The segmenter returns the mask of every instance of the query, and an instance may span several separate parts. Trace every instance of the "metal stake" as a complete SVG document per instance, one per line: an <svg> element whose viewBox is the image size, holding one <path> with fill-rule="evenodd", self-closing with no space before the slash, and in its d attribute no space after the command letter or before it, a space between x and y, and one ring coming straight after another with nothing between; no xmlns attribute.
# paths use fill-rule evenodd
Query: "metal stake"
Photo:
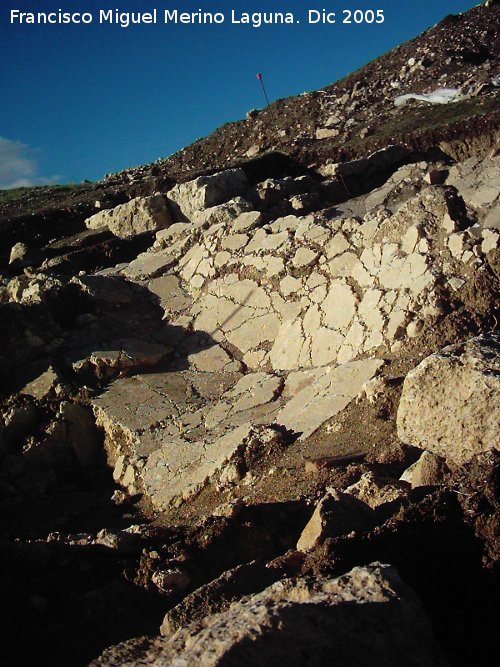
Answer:
<svg viewBox="0 0 500 667"><path fill-rule="evenodd" d="M269 101L265 88L263 81L263 78L261 73L259 73L256 75L261 85L262 89L267 105L268 106L270 105Z"/></svg>

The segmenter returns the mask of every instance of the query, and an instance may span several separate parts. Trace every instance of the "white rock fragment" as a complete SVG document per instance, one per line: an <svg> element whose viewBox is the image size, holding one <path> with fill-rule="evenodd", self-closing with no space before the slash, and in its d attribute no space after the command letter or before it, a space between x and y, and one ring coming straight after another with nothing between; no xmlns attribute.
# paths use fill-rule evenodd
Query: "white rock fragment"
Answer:
<svg viewBox="0 0 500 667"><path fill-rule="evenodd" d="M292 260L293 265L297 268L301 268L310 266L315 263L319 256L319 253L309 248L301 247L297 249Z"/></svg>
<svg viewBox="0 0 500 667"><path fill-rule="evenodd" d="M333 329L338 329L347 328L356 313L356 297L351 287L346 283L338 281L333 281L327 296L321 306L324 313L324 321L325 325Z"/></svg>
<svg viewBox="0 0 500 667"><path fill-rule="evenodd" d="M129 238L145 232L157 231L169 226L173 221L172 216L167 204L166 199L163 195L154 195L147 197L139 197L113 208L101 211L84 221L88 229L96 229L108 227L112 233L121 238Z"/></svg>
<svg viewBox="0 0 500 667"><path fill-rule="evenodd" d="M239 195L244 195L249 186L244 171L240 169L231 169L208 176L201 176L191 181L175 185L168 193L168 198L178 220L186 219L190 220L194 218L195 213L225 202Z"/></svg>
<svg viewBox="0 0 500 667"><path fill-rule="evenodd" d="M482 233L483 240L481 246L481 250L484 255L496 249L499 245L500 233L496 230L484 229Z"/></svg>

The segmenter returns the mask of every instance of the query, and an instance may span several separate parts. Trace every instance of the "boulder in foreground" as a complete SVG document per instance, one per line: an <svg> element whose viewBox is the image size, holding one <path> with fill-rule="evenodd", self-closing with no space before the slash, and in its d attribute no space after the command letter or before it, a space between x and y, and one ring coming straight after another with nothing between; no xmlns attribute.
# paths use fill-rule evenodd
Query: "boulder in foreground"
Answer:
<svg viewBox="0 0 500 667"><path fill-rule="evenodd" d="M390 565L374 564L357 568L339 578L285 579L271 585L262 592L233 603L227 611L207 616L201 626L190 625L181 629L170 638L144 638L134 639L106 650L101 657L91 663L92 667L118 665L123 667L141 664L172 665L195 667L243 666L281 664L293 667L336 665L334 667L377 666L435 667L447 665L433 638L428 620L415 594L403 584L397 572Z"/></svg>

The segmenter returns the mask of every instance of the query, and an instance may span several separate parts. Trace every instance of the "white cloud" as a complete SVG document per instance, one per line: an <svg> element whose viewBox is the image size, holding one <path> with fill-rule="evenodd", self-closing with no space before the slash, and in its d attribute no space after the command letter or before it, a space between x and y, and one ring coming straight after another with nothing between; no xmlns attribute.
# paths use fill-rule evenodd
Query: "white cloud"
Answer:
<svg viewBox="0 0 500 667"><path fill-rule="evenodd" d="M16 187L46 184L55 182L58 178L57 176L49 177L44 177L38 174L38 165L29 146L19 141L13 141L0 136L0 189L6 189Z"/></svg>

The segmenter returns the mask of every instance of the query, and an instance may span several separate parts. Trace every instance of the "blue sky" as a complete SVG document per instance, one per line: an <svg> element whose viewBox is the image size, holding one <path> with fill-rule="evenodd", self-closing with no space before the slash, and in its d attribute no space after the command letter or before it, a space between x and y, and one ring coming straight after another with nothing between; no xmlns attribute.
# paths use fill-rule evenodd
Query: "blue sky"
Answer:
<svg viewBox="0 0 500 667"><path fill-rule="evenodd" d="M244 117L247 109L262 106L263 98L255 74L262 71L270 99L285 97L325 86L429 27L448 14L464 11L478 3L467 0L359 0L353 1L308 0L113 0L3 0L0 10L0 187L51 182L76 182L101 178L104 174L167 156L224 123ZM164 9L222 11L227 17L224 25L147 25L124 28L98 24L99 9L144 12L156 7L162 19ZM25 11L86 11L94 14L94 22L85 28L74 25L30 26L10 24L10 9ZM307 9L335 10L340 21L342 9L382 9L386 19L382 25L307 25ZM290 11L300 20L300 24L254 27L230 24L230 10L237 12Z"/></svg>

